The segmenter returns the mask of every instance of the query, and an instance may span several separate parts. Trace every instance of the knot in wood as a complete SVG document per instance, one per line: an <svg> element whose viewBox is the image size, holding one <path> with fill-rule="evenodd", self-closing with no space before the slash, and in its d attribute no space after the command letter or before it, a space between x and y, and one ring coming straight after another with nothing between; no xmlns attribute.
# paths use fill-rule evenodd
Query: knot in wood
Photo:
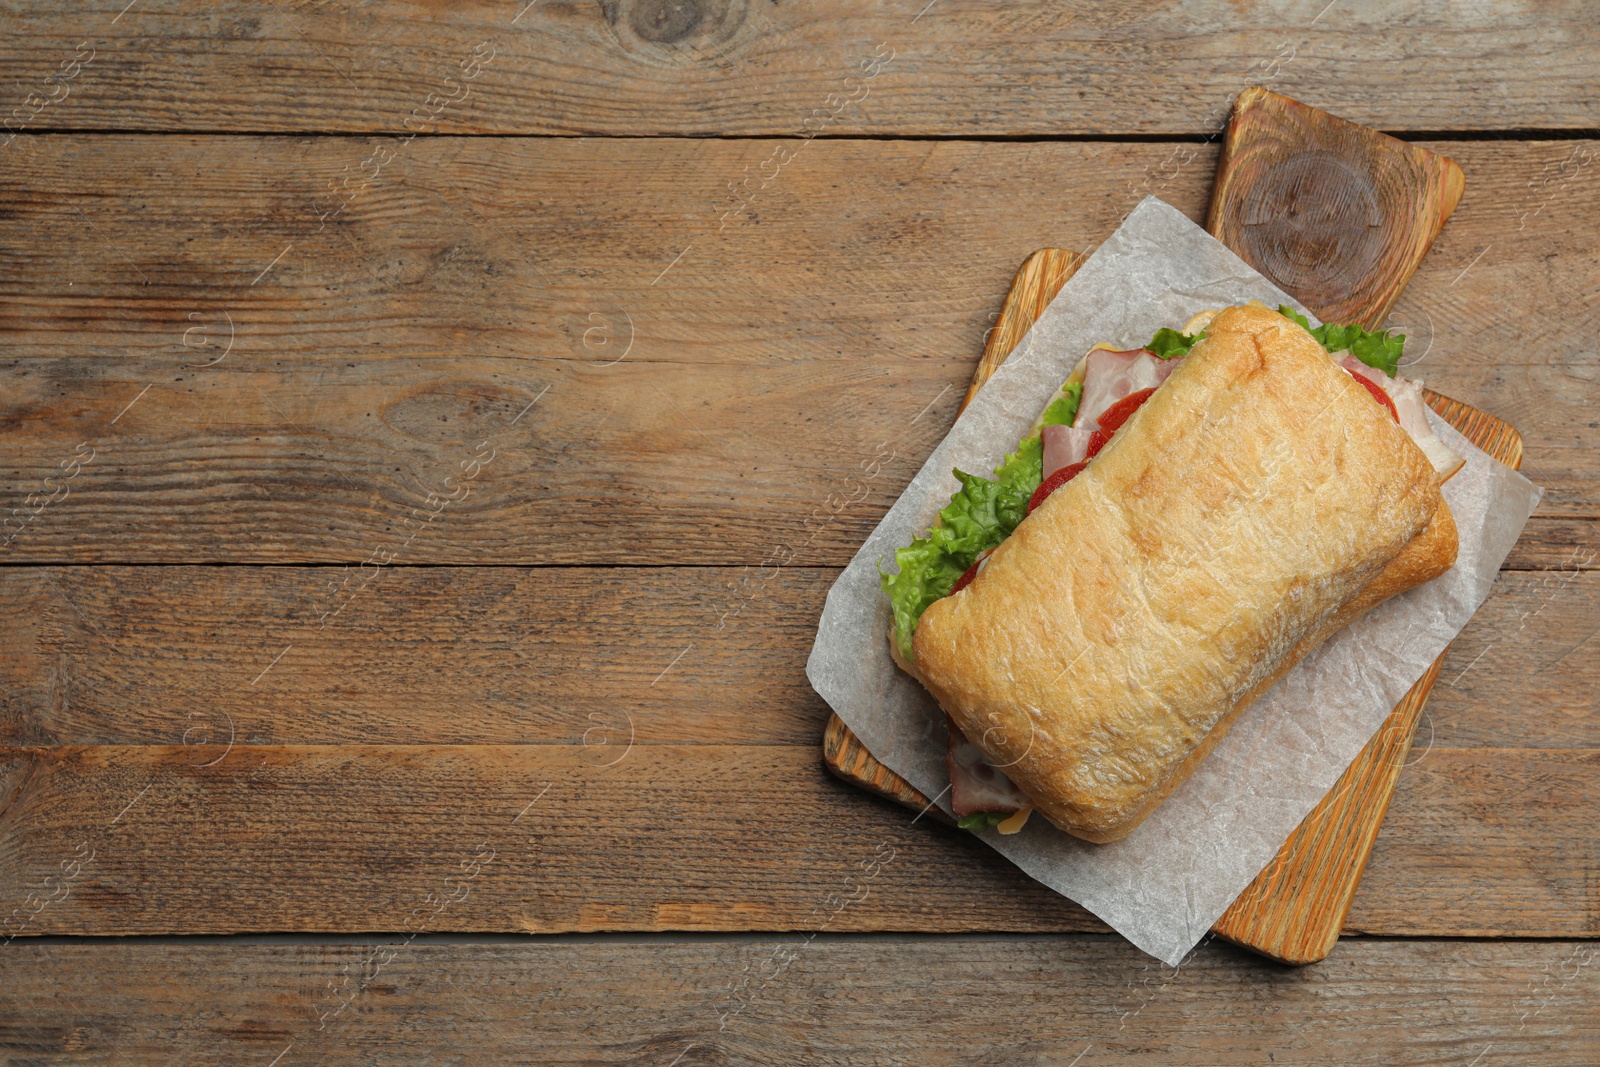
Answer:
<svg viewBox="0 0 1600 1067"><path fill-rule="evenodd" d="M640 40L658 44L677 44L694 37L702 37L714 41L724 41L743 23L745 6L737 0L625 0L622 4L611 2L604 5L605 14L614 25L625 12L626 22Z"/></svg>
<svg viewBox="0 0 1600 1067"><path fill-rule="evenodd" d="M1330 152L1308 152L1273 164L1258 174L1244 196L1240 212L1240 235L1245 259L1311 307L1337 304L1368 274L1384 253L1386 225L1378 188L1371 174Z"/></svg>

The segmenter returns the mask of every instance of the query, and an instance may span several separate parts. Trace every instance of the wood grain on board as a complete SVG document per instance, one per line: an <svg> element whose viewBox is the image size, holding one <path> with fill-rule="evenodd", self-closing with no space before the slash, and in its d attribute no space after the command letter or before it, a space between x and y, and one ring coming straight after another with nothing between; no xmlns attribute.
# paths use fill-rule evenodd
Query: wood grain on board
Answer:
<svg viewBox="0 0 1600 1067"><path fill-rule="evenodd" d="M1318 969L1289 971L1221 944L1204 946L1178 971L1160 970L1120 939L1088 935L994 940L858 940L756 938L684 943L406 944L394 936L363 944L20 944L9 947L0 1008L15 1019L4 1031L7 1050L30 1063L257 1063L291 1067L344 1060L353 1049L381 1064L559 1063L641 1064L857 1063L894 1049L905 1063L1023 1062L1254 1065L1272 1060L1372 1067L1425 1063L1592 1067L1600 999L1593 995L1595 945L1578 942L1447 943L1352 940Z"/></svg>
<svg viewBox="0 0 1600 1067"><path fill-rule="evenodd" d="M8 3L0 65L11 77L5 109L29 128L103 130L431 133L1051 137L1092 134L1213 134L1241 85L1263 83L1385 129L1426 131L1595 127L1593 78L1600 52L1583 5L1460 4L1431 0L1400 6L1378 0L1245 0L1225 5L1153 5L1136 0L1059 3L1026 0L1001 6L908 0L869 5L833 0L796 6L734 0L505 3L481 0L443 5L224 1L199 8L151 1L66 12L45 0ZM74 71L58 88L44 78Z"/></svg>
<svg viewBox="0 0 1600 1067"><path fill-rule="evenodd" d="M1083 263L1084 255L1064 249L1046 248L1030 254L1013 277L995 324L987 334L983 351L958 411L964 410L975 398L981 388L1004 362L1064 285Z"/></svg>
<svg viewBox="0 0 1600 1067"><path fill-rule="evenodd" d="M896 855L865 896L830 922L829 931L1105 931L1104 926L1073 903L1032 881L983 843L832 779L810 745L634 744L615 731L584 744L227 746L196 733L189 744L0 749L0 921L9 936L392 931L519 932L798 931L829 899L861 896L851 879L884 847ZM1595 937L1600 931L1592 865L1600 839L1593 813L1600 796L1600 749L1452 748L1436 745L1413 755L1352 917L1352 929L1389 936ZM489 850L465 900L455 888Z"/></svg>
<svg viewBox="0 0 1600 1067"><path fill-rule="evenodd" d="M1288 838L1274 859L1256 876L1213 927L1215 932L1231 941L1286 963L1307 964L1324 960L1339 939L1410 750L1419 718L1445 657L1442 653L1407 693L1331 789Z"/></svg>
<svg viewBox="0 0 1600 1067"><path fill-rule="evenodd" d="M1085 249L1108 233L1146 187L1201 220L1216 152L1205 145L1167 181L1162 144L815 141L755 202L756 215L717 229L715 176L760 163L772 141L417 139L344 214L318 232L316 178L358 158L348 138L65 136L43 138L28 166L0 171L8 237L28 254L0 257L0 521L52 492L44 482L86 444L95 457L0 553L0 562L350 562L398 551L399 564L759 564L794 552L792 564L845 564L945 431L1016 266L1042 243ZM1600 168L1573 161L1597 142L1476 141L1448 146L1473 179L1467 196L1390 317L1410 335L1408 373L1518 425L1528 446L1524 470L1549 491L1514 559L1557 568L1577 550L1600 550L1600 442L1590 399L1599 372L1588 324L1600 286ZM460 498L417 516L485 439L499 451Z"/></svg>
<svg viewBox="0 0 1600 1067"><path fill-rule="evenodd" d="M836 714L830 714L823 732L822 751L824 764L833 774L852 785L916 811L922 816L955 826L956 820L900 776L878 761Z"/></svg>
<svg viewBox="0 0 1600 1067"><path fill-rule="evenodd" d="M1460 167L1448 158L1258 87L1240 92L1228 124L1207 223L1210 232L1250 264L1296 298L1323 321L1381 326L1462 197L1466 180Z"/></svg>

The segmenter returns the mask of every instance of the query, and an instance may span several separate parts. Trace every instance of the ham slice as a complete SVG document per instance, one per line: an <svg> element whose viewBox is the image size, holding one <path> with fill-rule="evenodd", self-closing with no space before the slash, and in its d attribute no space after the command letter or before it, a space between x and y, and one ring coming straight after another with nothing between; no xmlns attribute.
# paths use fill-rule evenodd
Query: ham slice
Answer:
<svg viewBox="0 0 1600 1067"><path fill-rule="evenodd" d="M1085 459L1088 445L1094 431L1086 427L1073 427L1058 425L1047 425L1040 428L1043 447L1043 478L1048 478L1058 470Z"/></svg>
<svg viewBox="0 0 1600 1067"><path fill-rule="evenodd" d="M1158 386L1170 375L1182 358L1163 360L1144 350L1113 351L1105 349L1094 349L1088 355L1085 370L1083 397L1074 424L1076 428L1096 429L1098 417L1117 401L1134 392Z"/></svg>
<svg viewBox="0 0 1600 1067"><path fill-rule="evenodd" d="M1391 377L1381 370L1366 364L1353 355L1347 353L1338 361L1350 374L1362 376L1382 388L1394 403L1400 424L1420 447L1433 465L1442 483L1464 466L1464 459L1452 451L1433 430L1426 417L1426 404L1421 391L1422 381Z"/></svg>
<svg viewBox="0 0 1600 1067"><path fill-rule="evenodd" d="M949 740L946 762L951 781L951 804L957 817L986 812L1015 812L1031 806L1031 801L1003 772L993 766L979 748L970 742L952 720L947 717Z"/></svg>

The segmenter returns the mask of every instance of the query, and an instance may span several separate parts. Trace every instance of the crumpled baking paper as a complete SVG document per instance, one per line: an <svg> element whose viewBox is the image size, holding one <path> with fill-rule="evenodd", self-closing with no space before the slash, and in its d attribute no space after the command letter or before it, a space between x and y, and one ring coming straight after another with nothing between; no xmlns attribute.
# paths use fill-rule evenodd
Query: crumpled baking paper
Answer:
<svg viewBox="0 0 1600 1067"><path fill-rule="evenodd" d="M1075 839L1036 816L1014 837L987 830L981 838L1032 877L1081 904L1150 954L1175 967L1262 869L1375 733L1389 713L1473 615L1544 491L1472 445L1430 411L1435 430L1468 462L1443 488L1459 529L1459 561L1444 576L1389 601L1325 643L1245 713L1200 768L1127 839L1102 846ZM1254 300L1301 306L1170 205L1148 196L1070 280L972 403L830 589L807 670L811 683L876 758L948 810L944 718L932 696L892 664L886 637L891 612L876 577L880 559L892 570L894 551L924 533L958 486L951 468L990 473L1019 440L1082 356L1098 341L1123 349L1139 347L1161 326L1179 327L1196 312Z"/></svg>

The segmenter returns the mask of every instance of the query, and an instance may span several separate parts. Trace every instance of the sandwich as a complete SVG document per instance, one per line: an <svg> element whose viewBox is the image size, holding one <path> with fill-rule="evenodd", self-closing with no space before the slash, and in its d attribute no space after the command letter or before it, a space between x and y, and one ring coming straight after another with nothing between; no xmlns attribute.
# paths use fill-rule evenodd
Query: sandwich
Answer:
<svg viewBox="0 0 1600 1067"><path fill-rule="evenodd" d="M1201 314L1132 351L1098 345L1085 356L991 480L955 471L960 487L927 535L896 552L897 572L879 574L892 608L890 655L934 696L947 716L952 805L963 827L1017 832L1034 811L1067 833L1096 843L1125 837L1190 775L1246 709L1323 641L1384 600L1443 574L1457 557L1457 530L1439 487L1464 463L1428 426L1420 384L1397 373L1404 337L1351 325L1316 327L1291 309L1252 304Z"/></svg>

